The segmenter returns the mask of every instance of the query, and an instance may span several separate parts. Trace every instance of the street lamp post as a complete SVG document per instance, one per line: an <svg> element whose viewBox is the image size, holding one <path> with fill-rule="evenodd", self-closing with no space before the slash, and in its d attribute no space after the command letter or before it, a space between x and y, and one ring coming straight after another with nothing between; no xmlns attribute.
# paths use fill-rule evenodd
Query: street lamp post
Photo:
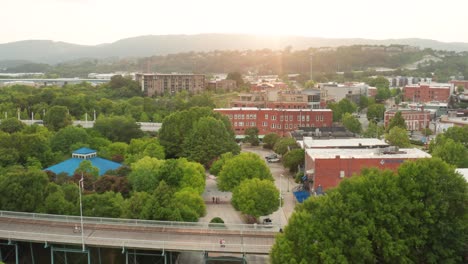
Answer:
<svg viewBox="0 0 468 264"><path fill-rule="evenodd" d="M282 204L282 176L284 175L280 174L280 179L279 184L280 184L279 201L279 208L278 212L279 218L279 231L282 232L281 216Z"/></svg>
<svg viewBox="0 0 468 264"><path fill-rule="evenodd" d="M84 237L83 222L83 218L82 201L82 188L84 183L83 172L81 174L81 178L79 182L79 190L80 208L80 215L81 233L82 247L83 253L85 250Z"/></svg>

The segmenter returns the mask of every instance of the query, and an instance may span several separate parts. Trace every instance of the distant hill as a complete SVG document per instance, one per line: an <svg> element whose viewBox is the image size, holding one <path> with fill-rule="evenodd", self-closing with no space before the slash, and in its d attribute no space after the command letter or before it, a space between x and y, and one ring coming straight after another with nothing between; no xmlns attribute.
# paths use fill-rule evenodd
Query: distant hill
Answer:
<svg viewBox="0 0 468 264"><path fill-rule="evenodd" d="M458 51L468 51L468 43L448 43L426 39L390 39L386 40L354 39L338 39L291 36L280 37L247 35L241 34L201 34L197 35L155 35L141 36L119 40L112 43L90 46L44 40L29 40L0 44L0 65L7 65L14 61L24 60L39 63L56 63L84 58L95 58L99 59L113 57L143 57L193 51L197 52L217 50L230 50L283 49L289 45L295 50L313 47L332 47L354 45L380 45L401 44L439 50Z"/></svg>

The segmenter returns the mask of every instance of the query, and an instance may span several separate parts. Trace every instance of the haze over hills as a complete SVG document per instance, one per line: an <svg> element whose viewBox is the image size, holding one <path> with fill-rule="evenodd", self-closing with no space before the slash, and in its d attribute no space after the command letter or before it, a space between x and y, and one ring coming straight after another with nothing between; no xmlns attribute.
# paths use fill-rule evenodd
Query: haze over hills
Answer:
<svg viewBox="0 0 468 264"><path fill-rule="evenodd" d="M355 45L380 45L401 44L438 50L459 51L468 51L468 43L453 42L449 43L426 39L397 39L377 40L353 38L349 39L316 38L312 37L290 36L281 37L248 35L244 34L200 34L198 35L155 35L141 36L123 39L110 43L92 46L80 45L62 42L56 42L48 40L29 40L0 44L0 64L16 63L20 60L41 63L47 63L51 64L83 58L94 58L99 59L113 57L143 57L193 51L197 52L217 50L230 50L283 49L289 45L296 50L306 49L310 47L331 47Z"/></svg>

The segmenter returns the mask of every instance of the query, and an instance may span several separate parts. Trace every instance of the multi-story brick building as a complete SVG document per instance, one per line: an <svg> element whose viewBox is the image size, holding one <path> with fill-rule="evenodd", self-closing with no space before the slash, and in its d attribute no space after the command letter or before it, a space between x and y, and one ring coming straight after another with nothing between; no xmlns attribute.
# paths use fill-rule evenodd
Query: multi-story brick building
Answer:
<svg viewBox="0 0 468 264"><path fill-rule="evenodd" d="M140 84L141 90L148 96L160 95L169 94L174 94L178 92L184 91L188 91L190 93L198 93L202 92L205 88L205 75L197 74L136 74L135 77L136 81Z"/></svg>
<svg viewBox="0 0 468 264"><path fill-rule="evenodd" d="M441 102L448 102L450 95L453 90L453 84L431 83L425 84L422 83L414 85L405 85L403 93L405 101L417 102L421 103L426 102L436 101Z"/></svg>
<svg viewBox="0 0 468 264"><path fill-rule="evenodd" d="M459 86L465 87L464 88L464 90L467 91L468 89L468 80L451 80L453 81L449 81L449 83L453 84L455 88L455 89Z"/></svg>
<svg viewBox="0 0 468 264"><path fill-rule="evenodd" d="M402 117L405 121L408 130L415 131L419 131L425 128L428 128L432 117L431 111L427 110L405 109L401 110L389 110L385 112L384 117L384 124L386 128L389 125L390 121L395 115L397 112L401 112Z"/></svg>
<svg viewBox="0 0 468 264"><path fill-rule="evenodd" d="M251 127L257 127L260 135L265 135L271 133L276 133L282 136L286 135L288 132L296 130L302 127L328 127L332 126L333 116L331 109L283 109L259 108L247 107L245 108L224 108L214 109L214 111L218 112L228 117L236 134L241 135L245 134L245 130Z"/></svg>
<svg viewBox="0 0 468 264"><path fill-rule="evenodd" d="M222 92L231 91L237 89L237 84L235 80L232 80L225 79L221 80L215 80L208 82L207 88L212 91L224 91Z"/></svg>
<svg viewBox="0 0 468 264"><path fill-rule="evenodd" d="M325 190L336 186L344 179L360 173L362 169L367 168L389 169L395 171L405 160L414 160L422 158L430 158L431 156L425 152L416 148L410 149L402 149L398 150L390 146L389 148L383 148L369 149L365 148L355 149L327 148L314 148L305 150L305 169L309 184L309 188L312 190L320 189Z"/></svg>
<svg viewBox="0 0 468 264"><path fill-rule="evenodd" d="M251 107L270 108L293 109L317 109L321 108L320 90L271 90L269 91L265 91L239 94L238 98L235 99L230 102L230 107Z"/></svg>

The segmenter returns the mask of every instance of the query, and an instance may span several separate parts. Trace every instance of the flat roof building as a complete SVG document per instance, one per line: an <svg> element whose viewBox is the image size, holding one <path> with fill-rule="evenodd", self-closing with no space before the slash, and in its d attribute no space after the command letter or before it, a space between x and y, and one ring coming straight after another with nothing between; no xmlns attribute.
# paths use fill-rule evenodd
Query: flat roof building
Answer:
<svg viewBox="0 0 468 264"><path fill-rule="evenodd" d="M186 91L193 94L202 92L205 88L205 75L199 74L161 74L157 73L145 74L137 73L139 74L135 74L135 79L139 84L142 91L145 95L149 96L170 94L172 95L178 92Z"/></svg>
<svg viewBox="0 0 468 264"><path fill-rule="evenodd" d="M380 148L390 146L382 140L375 138L359 138L337 139L314 139L311 137L304 137L303 142L304 140L304 148L308 149L315 148L321 149L338 148L342 149L363 148Z"/></svg>
<svg viewBox="0 0 468 264"><path fill-rule="evenodd" d="M339 148L311 148L305 150L305 170L311 190L325 190L336 186L345 178L349 178L355 174L359 174L364 168L377 168L382 170L387 169L396 171L401 164L407 160L414 160L422 158L430 158L431 155L419 149L413 148L398 149L395 147L370 149L364 148L351 148L347 149Z"/></svg>

